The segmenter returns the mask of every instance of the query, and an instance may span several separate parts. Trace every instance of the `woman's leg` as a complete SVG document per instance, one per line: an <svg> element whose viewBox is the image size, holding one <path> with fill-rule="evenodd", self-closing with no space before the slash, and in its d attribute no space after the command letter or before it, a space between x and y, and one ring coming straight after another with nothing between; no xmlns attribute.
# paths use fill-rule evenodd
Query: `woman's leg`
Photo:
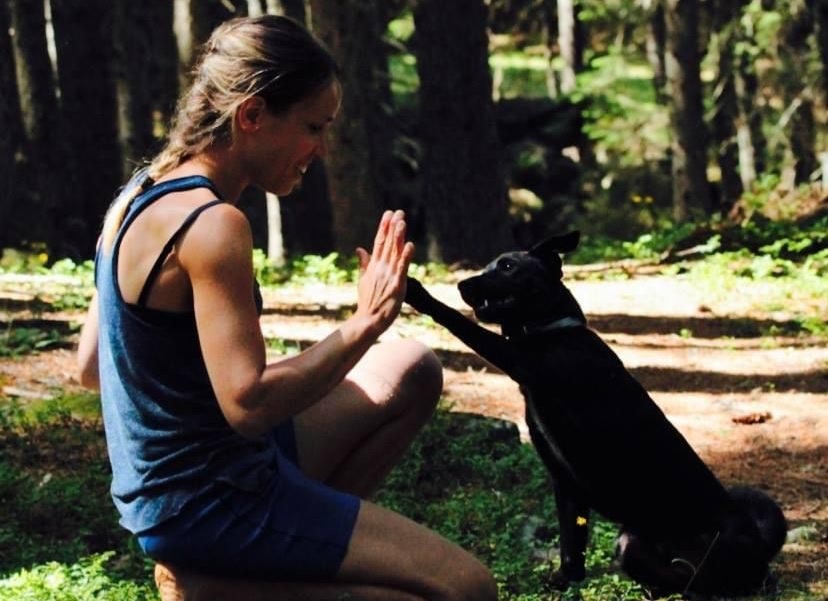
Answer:
<svg viewBox="0 0 828 601"><path fill-rule="evenodd" d="M335 599L348 599L362 601L496 601L498 589L487 569L471 555L428 529L394 513L367 502L363 502L345 558L334 580L324 583L247 581L213 577L159 564L156 568L156 579L163 601L270 601L274 600L329 601Z"/></svg>
<svg viewBox="0 0 828 601"><path fill-rule="evenodd" d="M378 344L371 348L343 382L326 397L294 419L300 467L305 473L338 489L363 497L369 496L400 458L420 430L432 415L442 390L442 367L433 352L420 343L409 340L397 340Z"/></svg>
<svg viewBox="0 0 828 601"><path fill-rule="evenodd" d="M244 582L193 574L160 565L156 573L163 601L199 601L227 599L251 601L302 599L308 601L344 598L365 601L489 601L497 598L496 586L488 570L470 554L432 531L399 515L363 500L344 559L334 581L329 583ZM303 472L334 487L362 496L370 494L397 461L432 414L442 388L442 367L432 352L422 345L411 341L395 341L375 345L338 388L295 420L298 455Z"/></svg>

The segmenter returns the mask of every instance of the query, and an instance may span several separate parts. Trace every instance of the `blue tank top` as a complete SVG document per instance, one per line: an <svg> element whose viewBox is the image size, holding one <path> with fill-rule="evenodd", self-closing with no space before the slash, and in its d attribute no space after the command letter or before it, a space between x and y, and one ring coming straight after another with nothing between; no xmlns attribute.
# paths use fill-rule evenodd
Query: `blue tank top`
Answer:
<svg viewBox="0 0 828 601"><path fill-rule="evenodd" d="M99 368L103 414L107 445L113 474L111 493L124 527L135 533L144 531L175 515L188 500L207 491L220 481L245 490L256 491L273 477L277 446L272 436L256 440L246 439L233 430L224 418L211 385L201 351L194 312L179 313L154 310L141 306L161 263L179 235L206 209L220 201L215 201L199 208L185 221L162 252L144 287L139 304L127 304L121 296L117 273L118 254L123 236L136 217L149 205L169 192L206 187L218 195L210 180L200 176L193 176L144 187L129 208L110 251L99 250L96 259L96 283L99 307ZM256 288L259 309L261 301Z"/></svg>

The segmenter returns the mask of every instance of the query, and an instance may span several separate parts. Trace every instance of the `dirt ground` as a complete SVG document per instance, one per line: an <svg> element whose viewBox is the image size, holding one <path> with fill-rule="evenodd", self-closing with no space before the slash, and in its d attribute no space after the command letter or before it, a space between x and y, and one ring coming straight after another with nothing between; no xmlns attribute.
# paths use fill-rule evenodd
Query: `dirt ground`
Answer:
<svg viewBox="0 0 828 601"><path fill-rule="evenodd" d="M808 539L788 543L775 567L780 578L806 582L814 593L828 597L828 347L825 339L759 335L782 316L756 312L754 300L735 293L724 294L702 289L677 277L651 276L619 281L574 281L570 286L589 317L592 327L604 337L677 427L724 482L758 485L779 500L794 530ZM517 385L475 356L452 337L408 310L384 337L417 337L436 349L445 365L445 400L453 410L478 413L515 422L526 436L522 400ZM355 294L352 288L317 287L267 291L263 328L267 336L284 339L288 348L303 348L331 331L349 310ZM61 349L17 359L0 359L0 383L4 396L36 397L53 394L56 389L76 389L71 349ZM430 291L458 308L463 304L452 285L432 285ZM0 307L0 318L8 324L25 314ZM78 321L81 315L69 314L47 317ZM0 282L0 299L11 292Z"/></svg>

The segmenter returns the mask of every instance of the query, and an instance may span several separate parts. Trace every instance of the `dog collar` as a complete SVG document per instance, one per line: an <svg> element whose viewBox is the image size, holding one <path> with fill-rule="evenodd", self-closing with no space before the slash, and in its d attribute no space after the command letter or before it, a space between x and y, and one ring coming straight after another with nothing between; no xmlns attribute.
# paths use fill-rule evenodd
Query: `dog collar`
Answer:
<svg viewBox="0 0 828 601"><path fill-rule="evenodd" d="M586 324L583 320L569 316L567 316L560 319L550 322L534 324L525 324L521 326L521 332L525 335L534 335L555 330L585 326Z"/></svg>

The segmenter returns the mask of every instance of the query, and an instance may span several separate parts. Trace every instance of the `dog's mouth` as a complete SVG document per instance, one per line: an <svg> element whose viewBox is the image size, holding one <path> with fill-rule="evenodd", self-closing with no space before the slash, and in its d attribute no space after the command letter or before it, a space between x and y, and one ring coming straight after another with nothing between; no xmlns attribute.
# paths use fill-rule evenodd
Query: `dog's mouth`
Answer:
<svg viewBox="0 0 828 601"><path fill-rule="evenodd" d="M503 312L511 310L515 305L517 300L516 296L509 296L495 299L487 298L481 299L473 305L473 310L478 318L485 321L487 320L496 321L498 316L502 316Z"/></svg>

